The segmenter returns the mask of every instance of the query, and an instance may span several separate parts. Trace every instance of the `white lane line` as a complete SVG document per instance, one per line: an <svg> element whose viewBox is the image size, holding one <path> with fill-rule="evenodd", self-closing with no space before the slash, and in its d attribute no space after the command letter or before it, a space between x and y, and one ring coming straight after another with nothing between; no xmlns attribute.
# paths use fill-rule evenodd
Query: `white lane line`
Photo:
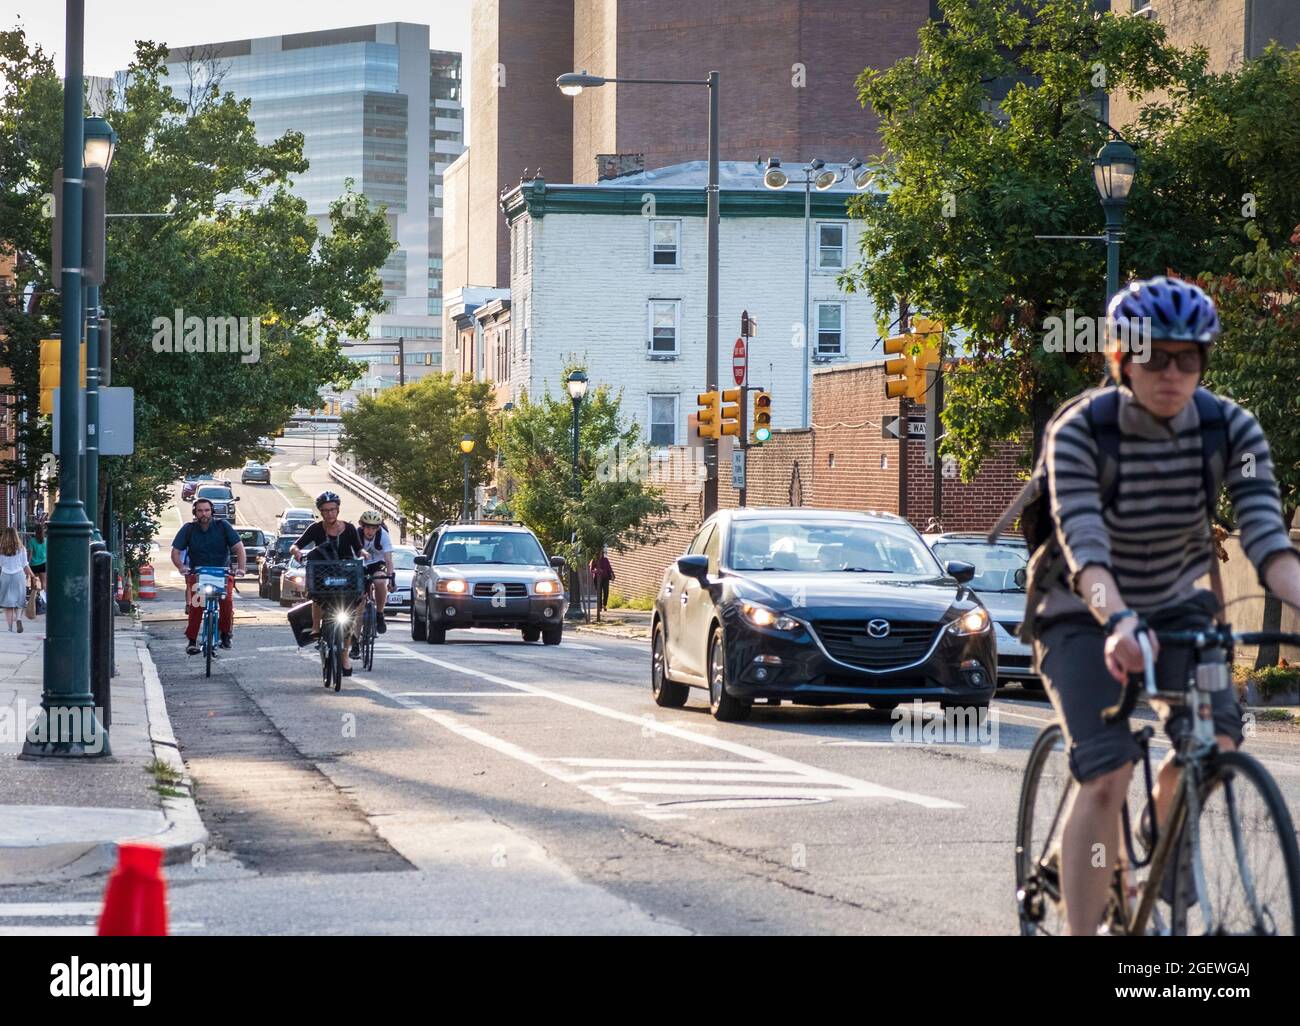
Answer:
<svg viewBox="0 0 1300 1026"><path fill-rule="evenodd" d="M26 917L99 916L103 905L98 902L13 902L11 903L0 903L0 918Z"/></svg>
<svg viewBox="0 0 1300 1026"><path fill-rule="evenodd" d="M541 697L522 692L479 692L469 691L465 692L443 691L407 691L403 692L393 692L396 697L447 697L488 698L505 697L528 698Z"/></svg>
<svg viewBox="0 0 1300 1026"><path fill-rule="evenodd" d="M98 927L92 925L74 926L32 926L0 926L0 936L96 936Z"/></svg>
<svg viewBox="0 0 1300 1026"><path fill-rule="evenodd" d="M679 760L647 760L591 758L579 757L556 760L567 765L586 767L624 767L630 769L707 769L732 770L741 767L747 770L760 770L772 772L785 772L781 767L764 765L758 766L731 761Z"/></svg>
<svg viewBox="0 0 1300 1026"><path fill-rule="evenodd" d="M602 650L599 646L588 645L574 642L564 641L562 644L563 647L583 651L593 651L597 652Z"/></svg>
<svg viewBox="0 0 1300 1026"><path fill-rule="evenodd" d="M802 782L838 788L841 796L892 799L934 809L962 808L960 804L941 798L884 786L809 765L740 743L706 735L668 723L654 722L651 729L658 733L725 752L745 760L798 775ZM647 726L646 718L532 685L476 670L420 653L419 660L448 670L549 699L558 703L643 728ZM546 759L512 744L460 723L446 714L420 707L419 712L454 731L536 767L552 776L568 781L570 775L551 765L564 760ZM410 698L400 698L375 684L362 682L367 688L409 707L413 704ZM737 766L742 771L748 766Z"/></svg>

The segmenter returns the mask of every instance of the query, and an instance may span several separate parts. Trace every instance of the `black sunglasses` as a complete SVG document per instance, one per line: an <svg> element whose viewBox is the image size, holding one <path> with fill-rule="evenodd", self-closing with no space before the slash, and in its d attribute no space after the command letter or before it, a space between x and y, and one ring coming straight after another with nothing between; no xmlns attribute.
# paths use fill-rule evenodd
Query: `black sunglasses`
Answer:
<svg viewBox="0 0 1300 1026"><path fill-rule="evenodd" d="M1186 373L1199 373L1202 368L1202 354L1200 349L1184 350L1173 352L1154 348L1149 354L1148 359L1143 362L1133 357L1133 362L1141 366L1152 373L1161 373L1168 367L1171 362L1175 362L1179 371Z"/></svg>

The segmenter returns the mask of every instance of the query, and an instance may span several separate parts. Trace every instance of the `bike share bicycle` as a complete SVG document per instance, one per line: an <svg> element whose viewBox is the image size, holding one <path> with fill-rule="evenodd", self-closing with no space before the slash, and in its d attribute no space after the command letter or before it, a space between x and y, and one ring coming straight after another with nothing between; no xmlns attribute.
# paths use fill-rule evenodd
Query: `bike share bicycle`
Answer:
<svg viewBox="0 0 1300 1026"><path fill-rule="evenodd" d="M193 599L196 603L201 597L204 603L204 611L199 634L199 643L205 662L205 677L211 677L212 664L219 642L219 603L225 596L229 577L229 586L233 589L234 583L226 567L199 567L194 570L196 578Z"/></svg>
<svg viewBox="0 0 1300 1026"><path fill-rule="evenodd" d="M373 668L374 648L377 635L378 609L375 594L375 585L377 581L386 579L391 582L395 582L395 576L383 573L374 573L366 576L365 583L365 604L362 610L360 620L360 634L358 640L360 656L362 660L363 669L368 672Z"/></svg>
<svg viewBox="0 0 1300 1026"><path fill-rule="evenodd" d="M323 686L339 692L344 674L342 660L348 646L348 636L355 609L366 589L362 562L358 560L340 560L318 559L305 562L307 595L321 606L320 636L317 645L321 660Z"/></svg>
<svg viewBox="0 0 1300 1026"><path fill-rule="evenodd" d="M1127 860L1118 859L1103 924L1109 934L1295 936L1300 925L1300 855L1290 814L1274 779L1258 761L1244 752L1219 750L1211 708L1211 695L1230 688L1233 644L1300 643L1300 634L1277 631L1235 632L1227 624L1194 631L1150 630L1160 646L1191 648L1195 667L1185 692L1158 691L1154 660L1146 632L1137 634L1144 656L1144 677L1130 676L1119 703L1102 714L1108 724L1130 718L1143 685L1149 697L1188 708L1194 728L1178 740L1176 761L1182 768L1165 825L1156 829L1149 746L1153 730L1148 724L1134 731L1144 763L1146 800L1137 852L1127 804L1121 812ZM1016 837L1016 892L1021 931L1024 936L1067 934L1061 895L1059 854L1060 828L1078 789L1066 763L1063 730L1054 722L1040 733L1030 753L1021 790ZM1164 891L1173 895L1167 923L1160 914L1155 898ZM1164 886L1167 873L1173 875L1172 890ZM1138 869L1147 869L1145 880L1135 878Z"/></svg>

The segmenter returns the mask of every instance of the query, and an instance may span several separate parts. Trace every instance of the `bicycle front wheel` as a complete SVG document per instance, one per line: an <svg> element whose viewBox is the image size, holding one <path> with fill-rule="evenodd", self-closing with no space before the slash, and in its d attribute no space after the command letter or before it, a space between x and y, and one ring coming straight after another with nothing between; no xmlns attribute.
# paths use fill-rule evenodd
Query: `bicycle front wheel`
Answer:
<svg viewBox="0 0 1300 1026"><path fill-rule="evenodd" d="M205 659L205 676L210 678L215 645L216 624L213 611L210 606L205 612L202 634Z"/></svg>
<svg viewBox="0 0 1300 1026"><path fill-rule="evenodd" d="M372 602L368 602L364 610L362 632L362 649L363 669L368 672L373 668L374 650L377 632L376 613L376 605Z"/></svg>
<svg viewBox="0 0 1300 1026"><path fill-rule="evenodd" d="M1241 752L1217 753L1201 786L1201 815L1183 831L1181 856L1175 866L1190 867L1193 878L1176 880L1172 921L1189 935L1264 936L1296 936L1300 915L1300 854L1292 819L1275 780L1257 760ZM1198 885L1194 875L1198 861L1204 883Z"/></svg>
<svg viewBox="0 0 1300 1026"><path fill-rule="evenodd" d="M1069 767L1063 732L1059 724L1053 723L1040 733L1031 751L1022 784L1016 834L1016 894L1022 936L1064 936L1069 932L1061 899L1059 847L1061 830L1076 788Z"/></svg>

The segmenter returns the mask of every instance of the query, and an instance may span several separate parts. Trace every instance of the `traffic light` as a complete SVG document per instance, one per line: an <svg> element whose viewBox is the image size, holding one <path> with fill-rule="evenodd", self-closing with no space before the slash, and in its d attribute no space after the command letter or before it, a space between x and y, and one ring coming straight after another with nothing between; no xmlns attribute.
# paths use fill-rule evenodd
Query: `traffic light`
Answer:
<svg viewBox="0 0 1300 1026"><path fill-rule="evenodd" d="M885 394L887 399L898 399L911 396L913 385L914 363L911 355L907 351L915 339L909 334L903 334L885 339L883 343L884 353L894 358L887 358L884 363L886 376L885 385Z"/></svg>
<svg viewBox="0 0 1300 1026"><path fill-rule="evenodd" d="M742 394L741 388L723 390L720 394L722 403L729 404L721 406L721 420L720 435L740 436L740 425Z"/></svg>
<svg viewBox="0 0 1300 1026"><path fill-rule="evenodd" d="M721 422L720 395L718 391L710 391L697 394L697 403L699 407L697 418L697 429L700 438L709 438L716 439L720 437Z"/></svg>
<svg viewBox="0 0 1300 1026"><path fill-rule="evenodd" d="M42 339L40 343L40 399L39 412L43 415L53 415L53 390L61 385L61 339ZM79 345L81 386L85 387L86 363L86 348Z"/></svg>
<svg viewBox="0 0 1300 1026"><path fill-rule="evenodd" d="M770 394L760 390L754 395L752 443L761 444L771 439L771 410L772 400Z"/></svg>

